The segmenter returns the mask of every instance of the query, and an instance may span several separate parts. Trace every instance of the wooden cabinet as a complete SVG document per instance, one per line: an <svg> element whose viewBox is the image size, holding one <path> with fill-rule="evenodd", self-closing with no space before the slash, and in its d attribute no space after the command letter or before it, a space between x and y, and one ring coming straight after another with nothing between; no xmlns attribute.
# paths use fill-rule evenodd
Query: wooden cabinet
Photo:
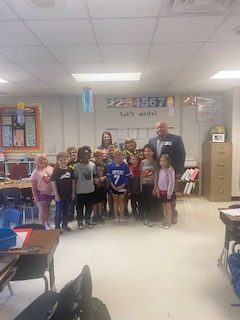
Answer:
<svg viewBox="0 0 240 320"><path fill-rule="evenodd" d="M213 201L231 201L231 187L232 165L232 143L204 143L202 153L203 157L202 162L202 193L208 200Z"/></svg>

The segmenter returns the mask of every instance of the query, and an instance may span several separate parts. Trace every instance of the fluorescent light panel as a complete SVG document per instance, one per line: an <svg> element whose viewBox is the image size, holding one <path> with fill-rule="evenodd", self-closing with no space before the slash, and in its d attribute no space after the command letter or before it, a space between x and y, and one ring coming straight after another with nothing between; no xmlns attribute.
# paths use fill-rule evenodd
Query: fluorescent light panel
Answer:
<svg viewBox="0 0 240 320"><path fill-rule="evenodd" d="M0 83L10 83L8 81L1 78L0 79Z"/></svg>
<svg viewBox="0 0 240 320"><path fill-rule="evenodd" d="M240 79L240 70L223 70L218 72L209 79Z"/></svg>
<svg viewBox="0 0 240 320"><path fill-rule="evenodd" d="M137 81L139 80L141 76L141 72L135 72L133 73L101 73L73 74L71 75L79 82L85 82L104 81Z"/></svg>

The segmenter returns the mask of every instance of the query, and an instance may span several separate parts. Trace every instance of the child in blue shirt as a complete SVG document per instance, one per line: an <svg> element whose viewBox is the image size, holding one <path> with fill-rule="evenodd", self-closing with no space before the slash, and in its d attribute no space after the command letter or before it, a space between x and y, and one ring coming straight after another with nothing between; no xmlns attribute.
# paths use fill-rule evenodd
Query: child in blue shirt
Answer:
<svg viewBox="0 0 240 320"><path fill-rule="evenodd" d="M113 206L115 217L115 222L124 224L125 222L123 217L124 213L124 203L125 195L127 191L128 182L128 178L130 175L129 166L123 160L123 152L117 148L114 152L114 161L108 165L107 170L107 176L109 180L110 186L110 191L112 195L113 199Z"/></svg>

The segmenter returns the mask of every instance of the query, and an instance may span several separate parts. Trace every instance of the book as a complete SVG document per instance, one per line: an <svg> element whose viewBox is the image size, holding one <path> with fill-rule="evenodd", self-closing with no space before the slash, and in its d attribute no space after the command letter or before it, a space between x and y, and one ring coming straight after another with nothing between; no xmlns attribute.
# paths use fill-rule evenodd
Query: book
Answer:
<svg viewBox="0 0 240 320"><path fill-rule="evenodd" d="M196 177L197 178L199 173L199 169L197 168L195 168L192 173L190 177L190 180L194 181L195 179L196 181Z"/></svg>
<svg viewBox="0 0 240 320"><path fill-rule="evenodd" d="M192 182L189 182L188 188L186 192L188 194L190 194L194 186L194 182L190 181Z"/></svg>
<svg viewBox="0 0 240 320"><path fill-rule="evenodd" d="M187 178L189 174L189 169L186 169L184 173L183 174L180 179L183 180L185 180L186 176Z"/></svg>
<svg viewBox="0 0 240 320"><path fill-rule="evenodd" d="M189 186L189 182L187 182L184 189L183 194L187 194L187 193Z"/></svg>
<svg viewBox="0 0 240 320"><path fill-rule="evenodd" d="M18 227L14 228L14 232L15 231L17 235L16 242L16 246L12 247L13 248L22 248L22 247L27 245L28 241L33 229L31 228L17 228Z"/></svg>

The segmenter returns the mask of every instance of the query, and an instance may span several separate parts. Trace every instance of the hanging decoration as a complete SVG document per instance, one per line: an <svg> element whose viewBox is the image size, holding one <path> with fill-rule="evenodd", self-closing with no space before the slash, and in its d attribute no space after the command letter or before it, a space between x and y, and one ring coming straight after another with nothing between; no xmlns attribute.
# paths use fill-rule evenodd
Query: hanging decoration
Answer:
<svg viewBox="0 0 240 320"><path fill-rule="evenodd" d="M90 88L83 88L82 91L82 104L83 112L93 112L93 98L92 89Z"/></svg>
<svg viewBox="0 0 240 320"><path fill-rule="evenodd" d="M24 115L24 110L25 106L24 102L19 102L17 105L17 120L20 126L23 126L25 122Z"/></svg>

